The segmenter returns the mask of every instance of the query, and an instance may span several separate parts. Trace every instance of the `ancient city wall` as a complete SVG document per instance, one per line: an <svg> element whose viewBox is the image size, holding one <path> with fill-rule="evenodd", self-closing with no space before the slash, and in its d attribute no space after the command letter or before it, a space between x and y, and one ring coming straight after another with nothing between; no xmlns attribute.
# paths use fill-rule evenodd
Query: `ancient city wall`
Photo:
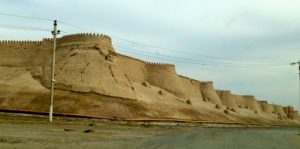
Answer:
<svg viewBox="0 0 300 149"><path fill-rule="evenodd" d="M203 101L201 93L200 84L197 84L195 80L193 85L191 79L184 76L178 75L178 78L181 85L181 87L184 92L184 99L186 99L190 101L191 105L200 105Z"/></svg>
<svg viewBox="0 0 300 149"><path fill-rule="evenodd" d="M192 87L192 89L194 93L193 94L194 97L196 97L197 103L201 104L202 101L203 103L203 99L201 89L201 85L200 81L192 79L190 80Z"/></svg>
<svg viewBox="0 0 300 149"><path fill-rule="evenodd" d="M283 106L275 104L274 105L274 111L275 113L281 115L279 116L283 116L287 117L287 115L285 114Z"/></svg>
<svg viewBox="0 0 300 149"><path fill-rule="evenodd" d="M57 39L58 46L57 50L56 77L57 83L56 88L64 90L69 90L81 92L90 92L119 97L130 98L136 98L136 92L132 82L142 83L147 81L152 85L162 88L185 100L189 100L189 103L196 106L201 104L205 101L220 105L225 105L229 107L235 107L246 108L257 113L263 112L276 114L293 118L294 110L292 107L283 107L279 105L274 105L264 102L256 100L254 96L248 95L236 95L231 93L231 91L221 90L215 90L212 81L203 82L179 75L176 72L175 65L147 62L117 53L113 50L111 38L105 35L95 34L74 34L61 37ZM44 39L41 41L0 41L0 66L27 67L40 66L37 68L31 68L31 73L34 77L40 75L42 84L47 87L46 83L50 83L49 77L50 71L50 59L53 41L50 39ZM109 60L106 56L111 54L113 58Z"/></svg>
<svg viewBox="0 0 300 149"><path fill-rule="evenodd" d="M181 98L185 98L185 93L183 89L182 90L182 85L177 75L174 65L157 63L147 63L146 62L145 67L147 71L147 81L151 84L162 88L172 93Z"/></svg>
<svg viewBox="0 0 300 149"><path fill-rule="evenodd" d="M268 114L273 113L274 113L274 106L271 104L266 103L268 102L262 102L262 103L263 112L270 113Z"/></svg>
<svg viewBox="0 0 300 149"><path fill-rule="evenodd" d="M233 94L234 98L235 96L235 101L239 108L248 108L246 99L241 96L242 95Z"/></svg>
<svg viewBox="0 0 300 149"><path fill-rule="evenodd" d="M36 56L38 52L40 49L41 42L39 41L0 41L0 65L3 66L14 66L18 67L25 66L32 66L32 61Z"/></svg>
<svg viewBox="0 0 300 149"><path fill-rule="evenodd" d="M222 102L222 104L223 104L229 107L238 107L235 97L232 93L231 95L231 91L227 90L216 90L216 91L220 98Z"/></svg>
<svg viewBox="0 0 300 149"><path fill-rule="evenodd" d="M135 82L142 83L146 81L147 77L147 71L145 67L145 62L141 60L137 59L127 56L121 54L117 54L117 61L116 59L117 64L124 72L130 81Z"/></svg>
<svg viewBox="0 0 300 149"><path fill-rule="evenodd" d="M191 79L191 83L195 89L200 91L200 95L202 99L203 97L202 98L201 87L201 82L198 80Z"/></svg>
<svg viewBox="0 0 300 149"><path fill-rule="evenodd" d="M58 38L57 43L58 45L62 45L63 44L67 45L67 43L71 44L86 43L92 42L97 43L104 44L108 46L111 46L112 44L111 38L109 36L101 34L89 33L81 33L79 34L73 34L64 36L60 38Z"/></svg>
<svg viewBox="0 0 300 149"><path fill-rule="evenodd" d="M58 47L70 47L73 49L91 49L89 48L99 49L104 55L108 55L115 52L113 48L111 39L109 36L101 34L89 33L81 33L79 34L75 34L67 35L57 39L57 43Z"/></svg>
<svg viewBox="0 0 300 149"><path fill-rule="evenodd" d="M260 102L257 100L256 100L255 96L249 95L244 95L241 97L245 99L247 104L246 104L248 108L249 109L256 112L256 113L260 113L263 112L263 108L262 107L261 102Z"/></svg>
<svg viewBox="0 0 300 149"><path fill-rule="evenodd" d="M204 100L215 104L221 105L222 103L213 86L213 82L212 81L208 81L206 82L201 82L201 88L202 96Z"/></svg>
<svg viewBox="0 0 300 149"><path fill-rule="evenodd" d="M191 80L191 79L184 76L177 75L174 65L157 63L146 62L144 61L127 56L121 54L117 54L117 60L118 66L120 66L130 81L135 82L141 83L146 81L153 85L163 88L180 97L186 100L190 100L192 105L199 105L203 101L201 92L200 81L195 80ZM174 84L178 84L175 87Z"/></svg>
<svg viewBox="0 0 300 149"><path fill-rule="evenodd" d="M294 115L295 111L293 107L289 106L285 107L283 107L285 113L288 118L293 119L294 117Z"/></svg>

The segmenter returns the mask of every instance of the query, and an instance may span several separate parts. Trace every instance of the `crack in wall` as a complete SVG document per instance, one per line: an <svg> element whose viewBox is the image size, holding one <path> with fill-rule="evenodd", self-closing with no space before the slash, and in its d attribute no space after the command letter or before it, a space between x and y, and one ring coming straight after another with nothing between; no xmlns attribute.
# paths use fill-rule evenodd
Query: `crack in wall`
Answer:
<svg viewBox="0 0 300 149"><path fill-rule="evenodd" d="M81 76L81 82L82 84L84 80L83 79L83 73L85 72L86 68L87 67L88 67L90 63L88 62L87 64L83 66L81 71L80 74L81 72L80 78Z"/></svg>
<svg viewBox="0 0 300 149"><path fill-rule="evenodd" d="M112 69L111 65L109 65L109 69L111 73L111 75L115 81L117 84L118 82L115 77L113 72Z"/></svg>

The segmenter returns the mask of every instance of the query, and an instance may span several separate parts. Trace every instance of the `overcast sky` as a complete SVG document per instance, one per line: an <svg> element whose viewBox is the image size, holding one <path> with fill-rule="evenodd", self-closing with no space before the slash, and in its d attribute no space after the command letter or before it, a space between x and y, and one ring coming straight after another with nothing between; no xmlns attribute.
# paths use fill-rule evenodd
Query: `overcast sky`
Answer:
<svg viewBox="0 0 300 149"><path fill-rule="evenodd" d="M166 0L84 0L0 0L0 13L6 13L54 19L79 26L86 29L76 28L59 23L59 28L66 33L89 32L94 31L112 36L116 51L142 59L151 61L171 63L175 64L179 74L200 80L213 80L217 89L226 89L238 94L252 94L261 99L277 104L298 106L298 76L296 67L291 67L288 63L300 60L300 0L294 0ZM0 40L39 40L45 37L51 37L50 32L24 31L0 28ZM12 17L0 15L1 25L12 25L51 29L53 22ZM159 47L155 48L118 39L121 38L157 46ZM142 53L137 51L133 52L132 50L146 51Z"/></svg>

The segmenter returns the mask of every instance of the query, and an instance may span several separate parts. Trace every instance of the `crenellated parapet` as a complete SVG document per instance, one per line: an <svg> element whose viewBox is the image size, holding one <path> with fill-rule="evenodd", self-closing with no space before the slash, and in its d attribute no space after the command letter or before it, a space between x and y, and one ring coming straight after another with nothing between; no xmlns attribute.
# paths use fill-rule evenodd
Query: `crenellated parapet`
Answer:
<svg viewBox="0 0 300 149"><path fill-rule="evenodd" d="M53 38L43 38L42 42L43 41L48 42L52 42L53 40Z"/></svg>
<svg viewBox="0 0 300 149"><path fill-rule="evenodd" d="M212 85L213 83L213 81L200 81L200 84L203 85Z"/></svg>
<svg viewBox="0 0 300 149"><path fill-rule="evenodd" d="M28 40L24 41L12 40L2 40L1 42L0 40L0 44L39 44L42 42L40 41L32 41Z"/></svg>
<svg viewBox="0 0 300 149"><path fill-rule="evenodd" d="M145 66L148 71L153 72L161 72L172 73L176 74L175 65L171 64L162 63L146 62L145 60Z"/></svg>
<svg viewBox="0 0 300 149"><path fill-rule="evenodd" d="M92 33L80 33L76 34L72 34L64 36L60 38L58 38L58 44L69 43L69 42L74 43L74 42L80 44L83 42L95 42L111 44L111 37L107 36L107 35Z"/></svg>
<svg viewBox="0 0 300 149"><path fill-rule="evenodd" d="M34 66L33 61L37 56L39 52L41 49L42 41L35 41L25 40L21 41L17 40L3 40L5 41L0 41L0 65L5 66L12 66L19 67L30 66Z"/></svg>
<svg viewBox="0 0 300 149"><path fill-rule="evenodd" d="M154 66L166 66L175 67L175 65L166 63L160 63L152 62L144 61L145 64L151 66L149 65Z"/></svg>
<svg viewBox="0 0 300 149"><path fill-rule="evenodd" d="M53 38L43 38L41 46L42 49L47 49L54 48L52 46L53 42Z"/></svg>
<svg viewBox="0 0 300 149"><path fill-rule="evenodd" d="M2 50L8 50L13 53L16 52L16 53L21 52L18 50L26 50L28 52L32 52L38 50L42 43L42 41L37 41L25 40L21 41L23 40L4 40L0 41L0 46Z"/></svg>

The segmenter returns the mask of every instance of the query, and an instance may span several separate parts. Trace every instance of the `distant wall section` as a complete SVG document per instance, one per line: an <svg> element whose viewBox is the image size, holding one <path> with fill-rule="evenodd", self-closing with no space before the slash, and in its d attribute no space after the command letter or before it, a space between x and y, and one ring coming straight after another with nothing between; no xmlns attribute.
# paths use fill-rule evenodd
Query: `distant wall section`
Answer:
<svg viewBox="0 0 300 149"><path fill-rule="evenodd" d="M222 103L220 99L213 86L213 82L212 81L209 81L205 82L201 82L201 90L202 96L206 102L207 101L208 101L215 104L221 105Z"/></svg>

